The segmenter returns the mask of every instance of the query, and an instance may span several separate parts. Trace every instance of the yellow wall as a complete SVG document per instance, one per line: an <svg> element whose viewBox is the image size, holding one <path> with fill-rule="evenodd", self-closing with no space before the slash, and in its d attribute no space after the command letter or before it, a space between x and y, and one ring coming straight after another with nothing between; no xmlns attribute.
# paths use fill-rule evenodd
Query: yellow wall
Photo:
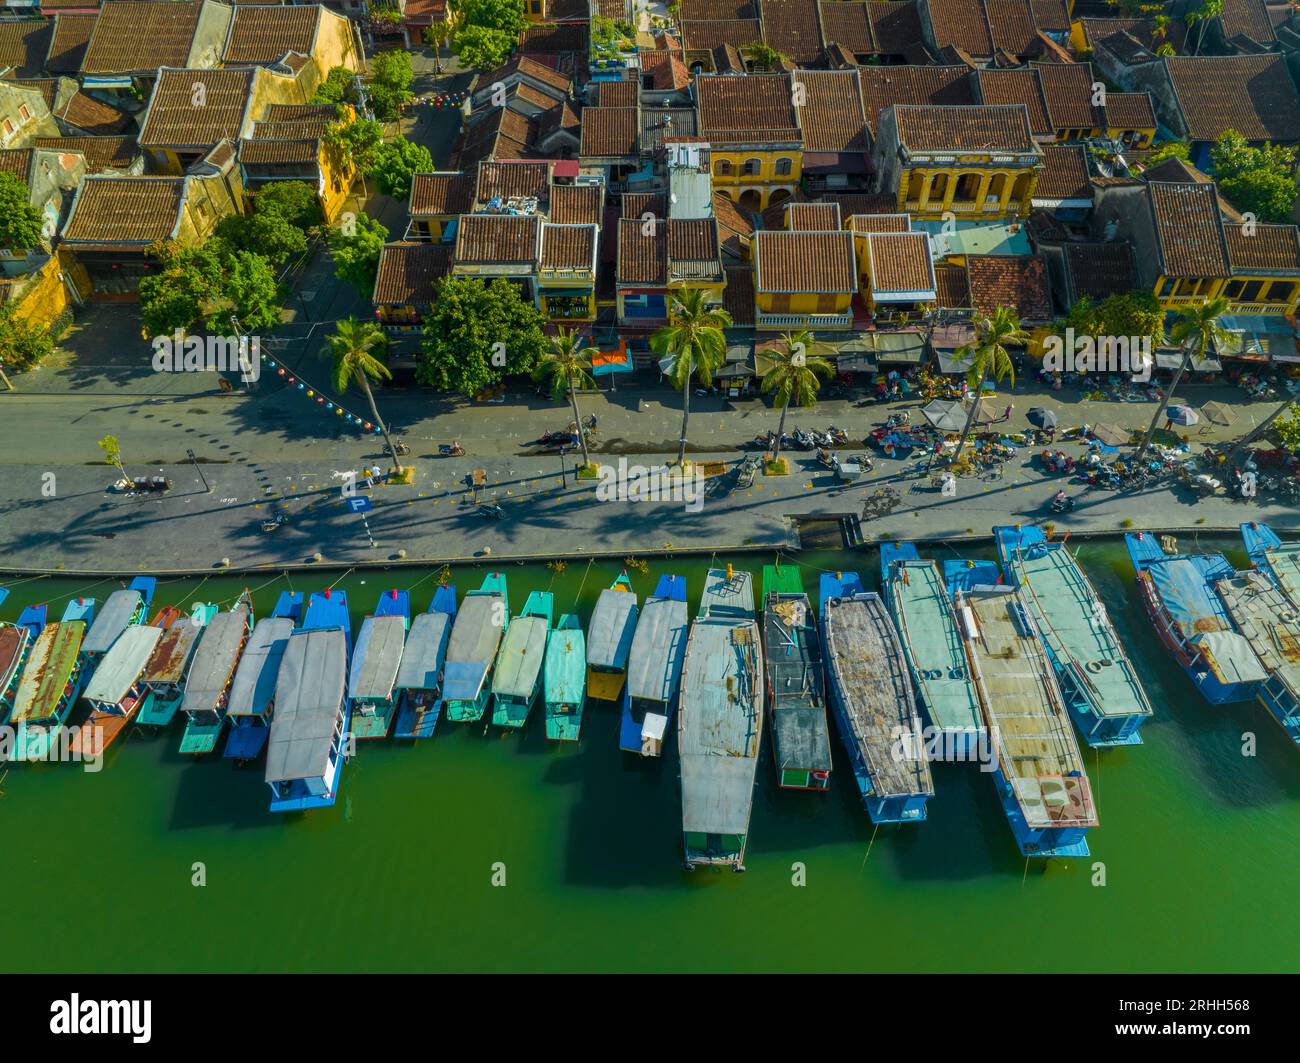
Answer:
<svg viewBox="0 0 1300 1063"><path fill-rule="evenodd" d="M1028 216L1041 167L1009 170L975 164L950 167L905 167L900 171L897 210L925 219L939 218L949 210L961 217L994 219L1003 217L1010 211L1016 191L1015 208L1021 217ZM978 180L974 197L957 199L959 178L973 174ZM985 203L989 195L997 195L997 201L992 209L986 208ZM996 182L1001 179L1000 191Z"/></svg>
<svg viewBox="0 0 1300 1063"><path fill-rule="evenodd" d="M1228 313L1295 315L1300 301L1300 277L1249 277L1186 279L1169 282L1162 276L1157 280L1154 290L1162 310L1175 312L1201 305L1221 295L1228 299ZM1244 286L1252 283L1258 283L1261 290L1252 298L1244 298ZM1280 297L1269 292L1270 285L1276 284L1287 286ZM1174 288L1166 290L1171 283Z"/></svg>
<svg viewBox="0 0 1300 1063"><path fill-rule="evenodd" d="M760 198L759 209L765 209L771 201L773 192L780 188L792 194L797 189L802 173L802 154L798 149L776 151L763 149L732 151L714 149L712 153L712 171L714 188L738 204L746 190L753 190ZM744 173L745 163L757 161L758 165L752 173ZM778 173L778 164L784 162L790 164L788 173Z"/></svg>
<svg viewBox="0 0 1300 1063"><path fill-rule="evenodd" d="M786 295L780 295L772 293L756 293L756 304L760 312L768 314L842 314L849 311L853 295L849 293L797 293Z"/></svg>
<svg viewBox="0 0 1300 1063"><path fill-rule="evenodd" d="M1154 140L1156 132L1155 128L1131 129L1116 128L1112 127L1107 129L1106 134L1108 138L1118 140L1129 134L1136 134L1136 137L1129 146L1136 149L1145 149L1150 147Z"/></svg>

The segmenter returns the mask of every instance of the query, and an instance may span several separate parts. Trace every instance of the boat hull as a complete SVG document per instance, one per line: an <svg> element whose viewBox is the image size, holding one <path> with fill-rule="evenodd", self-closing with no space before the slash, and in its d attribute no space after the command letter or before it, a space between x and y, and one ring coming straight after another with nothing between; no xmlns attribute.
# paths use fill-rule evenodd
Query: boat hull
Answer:
<svg viewBox="0 0 1300 1063"><path fill-rule="evenodd" d="M352 736L358 740L386 738L393 723L395 705L389 704L366 713L353 712L352 721Z"/></svg>
<svg viewBox="0 0 1300 1063"><path fill-rule="evenodd" d="M150 694L136 717L135 722L137 727L164 728L169 726L174 720L183 700L183 691L179 691L174 694L166 695L156 692Z"/></svg>
<svg viewBox="0 0 1300 1063"><path fill-rule="evenodd" d="M248 722L240 725L232 724L223 753L225 758L241 761L249 761L259 756L265 747L270 733L270 728L264 724Z"/></svg>
<svg viewBox="0 0 1300 1063"><path fill-rule="evenodd" d="M400 696L394 734L397 739L423 739L433 737L443 708L443 701L434 691L423 691L407 690Z"/></svg>
<svg viewBox="0 0 1300 1063"><path fill-rule="evenodd" d="M192 720L187 722L179 749L182 754L198 756L205 755L215 750L225 723L225 717L223 716L214 723L200 723Z"/></svg>
<svg viewBox="0 0 1300 1063"><path fill-rule="evenodd" d="M1005 774L999 768L993 772L995 789L1022 856L1035 858L1086 857L1090 853L1086 839L1087 827L1072 828L1038 831L1031 829L1026 821Z"/></svg>

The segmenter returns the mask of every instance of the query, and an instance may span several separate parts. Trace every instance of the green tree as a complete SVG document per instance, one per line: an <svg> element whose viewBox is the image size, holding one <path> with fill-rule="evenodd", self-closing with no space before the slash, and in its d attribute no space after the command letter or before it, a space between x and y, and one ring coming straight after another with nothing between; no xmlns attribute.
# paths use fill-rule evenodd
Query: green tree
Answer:
<svg viewBox="0 0 1300 1063"><path fill-rule="evenodd" d="M960 460L963 448L970 434L983 397L983 387L990 375L998 382L1007 377L1013 386L1015 381L1014 363L1006 346L1025 344L1029 335L1022 329L1017 315L1012 308L1000 306L995 309L991 317L977 316L975 320L975 340L956 351L959 360L969 359L967 381L974 390L971 406L955 452L955 459Z"/></svg>
<svg viewBox="0 0 1300 1063"><path fill-rule="evenodd" d="M461 20L460 25L462 29L470 26L488 28L506 33L516 38L522 33L527 24L522 3L518 0L460 0L457 6Z"/></svg>
<svg viewBox="0 0 1300 1063"><path fill-rule="evenodd" d="M796 333L783 333L781 346L767 356L773 364L761 381L762 391L774 393L774 401L782 407L772 459L774 464L779 457L788 410L792 401L803 409L815 406L822 379L831 377L835 371L833 364L825 358L811 353L816 344L810 332L801 330Z"/></svg>
<svg viewBox="0 0 1300 1063"><path fill-rule="evenodd" d="M308 231L322 224L324 220L318 195L314 187L303 181L286 180L270 182L257 191L253 198L254 209L259 214L277 213L292 225L304 231Z"/></svg>
<svg viewBox="0 0 1300 1063"><path fill-rule="evenodd" d="M1164 315L1154 294L1148 291L1137 291L1129 293L1115 293L1096 303L1086 297L1079 298L1065 317L1057 321L1053 331L1063 337L1067 328L1072 328L1076 336L1107 337L1150 337L1154 346L1163 340Z"/></svg>
<svg viewBox="0 0 1300 1063"><path fill-rule="evenodd" d="M414 78L410 53L404 50L380 52L370 60L368 84L369 99L373 113L379 118L390 119L396 118L402 108L412 97L411 86Z"/></svg>
<svg viewBox="0 0 1300 1063"><path fill-rule="evenodd" d="M281 292L269 260L260 254L235 248L221 237L214 237L199 248L185 248L173 243L155 244L149 251L162 267L141 280L138 289L141 317L147 336L167 335L179 330L186 334L199 325L222 334L260 331L274 327L280 320L279 300Z"/></svg>
<svg viewBox="0 0 1300 1063"><path fill-rule="evenodd" d="M335 152L342 163L362 173L364 186L364 174L373 167L380 148L383 143L383 131L379 123L368 119L357 119L353 121L335 123L328 126L323 138L326 145Z"/></svg>
<svg viewBox="0 0 1300 1063"><path fill-rule="evenodd" d="M1229 464L1233 464L1241 452L1252 444L1272 428L1274 433L1285 440L1291 438L1290 422L1296 422L1300 415L1300 405L1289 397L1263 421L1253 429L1234 446L1227 459ZM1286 447L1292 451L1300 444L1300 435L1296 435L1295 442Z"/></svg>
<svg viewBox="0 0 1300 1063"><path fill-rule="evenodd" d="M263 255L276 266L281 266L295 256L306 253L307 239L305 232L291 223L277 211L255 211L245 215L231 215L221 220L216 229L216 235L229 243L232 248Z"/></svg>
<svg viewBox="0 0 1300 1063"><path fill-rule="evenodd" d="M357 103L354 88L354 72L346 67L339 66L331 69L324 80L318 87L310 102L321 104Z"/></svg>
<svg viewBox="0 0 1300 1063"><path fill-rule="evenodd" d="M761 41L755 41L743 50L757 71L770 71L780 64L789 63L789 56Z"/></svg>
<svg viewBox="0 0 1300 1063"><path fill-rule="evenodd" d="M1223 14L1224 8L1224 0L1203 0L1201 7L1196 10L1188 12L1184 17L1189 30L1196 28L1196 38L1192 54L1199 54L1208 24Z"/></svg>
<svg viewBox="0 0 1300 1063"><path fill-rule="evenodd" d="M380 257L389 231L378 221L363 213L344 215L342 226L328 230L328 241L333 256L336 277L351 284L361 296L368 298L372 295Z"/></svg>
<svg viewBox="0 0 1300 1063"><path fill-rule="evenodd" d="M489 282L473 277L442 277L436 286L432 313L423 330L422 357L416 373L419 382L446 392L457 392L472 396L512 374L530 374L547 349L543 315L531 302L524 299L515 285L499 277Z"/></svg>
<svg viewBox="0 0 1300 1063"><path fill-rule="evenodd" d="M222 334L240 333L247 334L270 330L281 323L280 299L282 292L270 261L262 255L242 250L234 252L223 260L224 273L220 300L210 309L205 322L209 329Z"/></svg>
<svg viewBox="0 0 1300 1063"><path fill-rule="evenodd" d="M129 480L130 478L123 464L120 445L118 439L114 435L108 434L98 441L99 448L104 452L106 460L118 469L124 479Z"/></svg>
<svg viewBox="0 0 1300 1063"><path fill-rule="evenodd" d="M650 341L650 346L655 355L672 357L673 362L667 377L682 393L683 411L677 459L679 467L685 460L691 383L694 376L705 387L711 383L713 372L725 361L726 343L724 329L732 324L731 316L724 310L707 305L703 289L689 289L672 293L669 309L669 323L655 332Z"/></svg>
<svg viewBox="0 0 1300 1063"><path fill-rule="evenodd" d="M553 397L558 400L567 393L580 440L584 468L590 465L586 434L583 430L576 395L577 388L591 388L595 386L591 371L593 358L598 352L595 347L581 345L581 340L576 331L560 328L557 336L550 337L548 349L544 351L533 372L534 380L550 380Z"/></svg>
<svg viewBox="0 0 1300 1063"><path fill-rule="evenodd" d="M372 322L360 322L350 317L338 322L335 333L327 339L332 358L332 380L336 392L341 395L346 393L350 385L355 384L364 394L371 410L373 423L380 429L398 475L404 471L388 429L378 411L370 382L391 379L391 373L387 366L375 357L372 351L384 351L388 341L380 327Z"/></svg>
<svg viewBox="0 0 1300 1063"><path fill-rule="evenodd" d="M1219 323L1219 319L1227 309L1227 299L1219 297L1181 312L1170 331L1170 339L1182 350L1183 358L1169 385L1164 391L1148 429L1135 455L1135 460L1140 462L1148 449L1160 420L1164 415L1174 392L1186 371L1194 361L1198 364L1204 359L1211 343L1226 341L1227 335Z"/></svg>
<svg viewBox="0 0 1300 1063"><path fill-rule="evenodd" d="M38 366L53 352L55 338L48 328L19 317L14 303L2 303L0 307L0 380L10 391L15 389L4 371L8 369L20 372L29 370Z"/></svg>
<svg viewBox="0 0 1300 1063"><path fill-rule="evenodd" d="M434 161L429 149L404 138L383 144L378 152L371 173L376 177L380 192L405 203L409 196L413 174L434 171Z"/></svg>
<svg viewBox="0 0 1300 1063"><path fill-rule="evenodd" d="M29 191L26 183L8 172L0 172L0 248L15 252L26 252L42 244L42 217L40 211L31 205Z"/></svg>
<svg viewBox="0 0 1300 1063"><path fill-rule="evenodd" d="M456 32L452 41L452 50L464 66L482 72L492 71L500 67L508 60L518 44L518 35L483 26L465 25Z"/></svg>
<svg viewBox="0 0 1300 1063"><path fill-rule="evenodd" d="M453 25L447 18L433 23L425 29L423 34L425 42L434 49L435 73L441 74L443 70L442 57L442 50L450 39L453 33Z"/></svg>
<svg viewBox="0 0 1300 1063"><path fill-rule="evenodd" d="M1230 129L1222 133L1211 152L1215 179L1221 192L1238 210L1254 214L1258 220L1279 223L1288 221L1297 195L1296 168L1296 149L1268 143L1258 148L1250 146L1240 133Z"/></svg>
<svg viewBox="0 0 1300 1063"><path fill-rule="evenodd" d="M1147 160L1147 169L1169 158L1177 158L1187 162L1190 155L1190 147L1187 142L1174 140L1161 143L1154 146Z"/></svg>
<svg viewBox="0 0 1300 1063"><path fill-rule="evenodd" d="M1292 453L1300 449L1300 404L1293 403L1287 416L1274 421L1272 428L1273 435L1284 450Z"/></svg>

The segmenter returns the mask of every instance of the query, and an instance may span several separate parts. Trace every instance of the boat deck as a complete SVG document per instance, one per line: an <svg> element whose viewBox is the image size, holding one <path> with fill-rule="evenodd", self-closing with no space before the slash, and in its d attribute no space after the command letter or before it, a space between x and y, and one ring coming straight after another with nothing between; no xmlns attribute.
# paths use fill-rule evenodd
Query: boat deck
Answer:
<svg viewBox="0 0 1300 1063"><path fill-rule="evenodd" d="M502 642L493 673L492 691L495 696L519 701L530 700L536 693L545 656L549 622L544 616L524 615L515 618L510 625Z"/></svg>
<svg viewBox="0 0 1300 1063"><path fill-rule="evenodd" d="M265 716L273 701L281 662L290 636L294 629L294 621L286 617L268 617L258 622L249 638L235 675L227 705L227 716Z"/></svg>
<svg viewBox="0 0 1300 1063"><path fill-rule="evenodd" d="M1287 597L1263 573L1252 571L1239 573L1232 578L1217 581L1215 587L1236 623L1241 635L1249 644L1263 666L1295 697L1300 697L1300 615Z"/></svg>
<svg viewBox="0 0 1300 1063"><path fill-rule="evenodd" d="M53 714L78 660L86 631L86 624L82 619L48 624L41 632L27 658L16 695L10 723L45 720Z"/></svg>
<svg viewBox="0 0 1300 1063"><path fill-rule="evenodd" d="M231 610L219 613L207 625L190 669L181 709L187 713L214 712L219 706L234 673L246 636L250 610L246 604L241 603Z"/></svg>
<svg viewBox="0 0 1300 1063"><path fill-rule="evenodd" d="M505 626L504 599L498 594L471 594L464 599L454 623L446 655L444 697L449 700L473 700L477 698L497 652Z"/></svg>
<svg viewBox="0 0 1300 1063"><path fill-rule="evenodd" d="M820 643L813 620L811 604L805 594L773 594L766 597L764 615L764 647L773 726L772 731L779 770L831 771L831 750L825 699L824 668Z"/></svg>
<svg viewBox="0 0 1300 1063"><path fill-rule="evenodd" d="M271 784L321 778L327 776L335 733L340 728L348 664L347 638L339 627L295 632L288 640L276 685L275 708L267 752L266 781Z"/></svg>
<svg viewBox="0 0 1300 1063"><path fill-rule="evenodd" d="M628 692L632 699L666 704L671 703L679 687L689 627L688 605L683 599L649 598L642 609L628 659Z"/></svg>
<svg viewBox="0 0 1300 1063"><path fill-rule="evenodd" d="M121 589L110 594L85 637L83 645L84 652L95 654L106 653L122 632L140 612L143 601L141 594L134 589Z"/></svg>
<svg viewBox="0 0 1300 1063"><path fill-rule="evenodd" d="M1265 556L1275 577L1293 606L1300 609L1300 543L1284 543L1265 551Z"/></svg>
<svg viewBox="0 0 1300 1063"><path fill-rule="evenodd" d="M416 616L413 620L403 648L401 660L394 685L396 689L437 690L452 626L452 617L444 612L426 612Z"/></svg>
<svg viewBox="0 0 1300 1063"><path fill-rule="evenodd" d="M140 677L163 633L161 628L144 625L131 625L121 632L111 648L100 660L85 688L84 695L88 701L111 706L121 703L127 696Z"/></svg>
<svg viewBox="0 0 1300 1063"><path fill-rule="evenodd" d="M590 619L587 638L587 664L594 668L620 671L626 668L637 624L637 598L633 592L606 588L601 592Z"/></svg>
<svg viewBox="0 0 1300 1063"><path fill-rule="evenodd" d="M385 701L391 699L402 656L406 634L406 619L400 615L372 615L364 619L353 651L348 696L354 699Z"/></svg>
<svg viewBox="0 0 1300 1063"><path fill-rule="evenodd" d="M186 668L205 627L187 618L178 618L164 631L141 677L146 684L161 686L178 684L184 679Z"/></svg>

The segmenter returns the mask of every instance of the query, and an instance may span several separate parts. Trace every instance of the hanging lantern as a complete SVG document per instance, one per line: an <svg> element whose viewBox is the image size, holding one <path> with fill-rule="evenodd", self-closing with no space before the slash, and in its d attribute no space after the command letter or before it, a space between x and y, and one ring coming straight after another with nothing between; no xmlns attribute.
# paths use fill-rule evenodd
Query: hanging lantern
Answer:
<svg viewBox="0 0 1300 1063"><path fill-rule="evenodd" d="M324 400L320 397L317 397L316 400L317 404L323 404Z"/></svg>
<svg viewBox="0 0 1300 1063"><path fill-rule="evenodd" d="M277 370L277 374L282 377L286 375L286 371L282 366Z"/></svg>
<svg viewBox="0 0 1300 1063"><path fill-rule="evenodd" d="M337 408L336 407L334 411L336 415L342 415L343 413L342 408Z"/></svg>
<svg viewBox="0 0 1300 1063"><path fill-rule="evenodd" d="M313 389L308 389L306 393L307 397L314 397L315 393Z"/></svg>
<svg viewBox="0 0 1300 1063"><path fill-rule="evenodd" d="M370 422L363 422L363 428L368 431L370 430L372 426Z"/></svg>

